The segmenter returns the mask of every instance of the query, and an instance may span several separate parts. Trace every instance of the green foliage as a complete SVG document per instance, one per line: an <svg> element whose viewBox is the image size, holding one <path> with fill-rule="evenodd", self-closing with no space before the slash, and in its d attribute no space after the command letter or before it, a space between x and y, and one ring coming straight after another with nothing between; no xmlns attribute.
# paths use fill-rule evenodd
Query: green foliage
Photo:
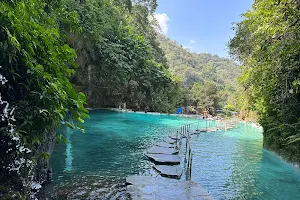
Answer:
<svg viewBox="0 0 300 200"><path fill-rule="evenodd" d="M40 149L45 143L44 138L50 137L56 127L59 127L61 123L66 123L70 120L74 120L78 123L84 123L83 118L87 117L87 111L84 107L85 101L85 94L74 91L69 79L75 72L75 63L76 53L70 46L65 43L65 34L60 30L63 25L66 32L77 26L77 15L73 12L69 12L67 1L56 1L50 4L48 1L28 0L19 0L15 1L0 1L0 74L7 78L7 83L0 86L0 92L3 100L8 102L10 107L14 107L14 130L8 130L9 124L2 120L0 123L1 129L0 137L2 150L1 152L1 164L8 165L16 159L22 158L34 160L39 158ZM19 189L22 187L13 176L18 176L17 172L10 170L5 166L1 167L2 170L0 176L1 182L7 181L7 184L12 184L12 188ZM30 153L24 154L17 151L18 147L12 146L16 143L11 139L16 136L26 148L30 148ZM41 155L45 159L50 158L46 152ZM11 153L5 153L8 149L12 149ZM1 112L6 109L1 106ZM59 16L55 15L59 12ZM24 176L27 178L28 174Z"/></svg>
<svg viewBox="0 0 300 200"><path fill-rule="evenodd" d="M236 111L236 107L232 104L227 104L224 108L225 110L232 111Z"/></svg>
<svg viewBox="0 0 300 200"><path fill-rule="evenodd" d="M67 114L74 120L82 122L82 118L86 117L87 112L83 105L85 101L85 94L75 92L68 79L75 71L68 66L75 66L75 51L63 42L60 37L60 32L57 24L53 18L49 17L44 10L46 4L33 1L17 1L13 7L7 3L1 3L1 20L2 24L1 35L1 40L2 48L1 52L2 58L1 63L2 67L1 72L7 79L12 88L4 86L2 93L9 93L14 90L12 95L7 96L10 101L17 101L19 109L22 114L17 122L21 122L18 128L25 131L29 134L35 131L39 134L39 128L51 129L54 125L58 126L60 122L64 120Z"/></svg>
<svg viewBox="0 0 300 200"><path fill-rule="evenodd" d="M235 26L236 36L231 40L229 45L232 55L242 63L243 67L243 75L239 80L245 92L241 94L250 103L246 107L253 109L259 114L259 121L264 129L264 146L273 150L283 155L292 161L299 162L300 137L299 130L300 123L299 88L299 66L300 40L299 2L288 0L277 1L269 0L261 0L254 3L251 10L244 14L244 20Z"/></svg>
<svg viewBox="0 0 300 200"><path fill-rule="evenodd" d="M210 54L201 53L199 54L193 53L185 49L175 41L172 41L163 35L159 35L158 38L161 44L161 47L167 59L169 68L170 71L181 79L182 84L182 88L179 96L178 105L183 106L194 105L206 109L211 106L222 107L228 103L232 103L233 97L236 90L236 78L241 74L239 67L233 61Z"/></svg>
<svg viewBox="0 0 300 200"><path fill-rule="evenodd" d="M218 96L217 95L217 88L216 84L210 81L203 83L203 85L200 85L198 82L194 83L194 84L191 90L192 94L193 97L197 104L197 107L202 109L208 111L210 107L214 107L218 106L216 104Z"/></svg>
<svg viewBox="0 0 300 200"><path fill-rule="evenodd" d="M129 108L152 111L167 112L174 109L175 103L177 83L173 79L172 75L167 71L164 63L161 57L157 57L158 53L158 46L155 41L156 33L150 23L148 16L152 13L152 9L149 3L155 1L146 1L132 6L130 10L122 9L125 5L120 1L115 1L114 4L110 1L102 1L88 0L83 3L73 2L74 9L78 12L83 30L81 34L70 34L69 39L70 43L76 50L78 57L79 69L76 75L71 81L85 92L88 98L88 104L95 107L108 106L113 107L125 101Z"/></svg>

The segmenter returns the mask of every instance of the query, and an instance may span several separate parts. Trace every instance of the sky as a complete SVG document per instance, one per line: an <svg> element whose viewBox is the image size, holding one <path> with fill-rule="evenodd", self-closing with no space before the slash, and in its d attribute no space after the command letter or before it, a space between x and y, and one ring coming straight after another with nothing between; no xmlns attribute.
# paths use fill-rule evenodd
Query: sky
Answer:
<svg viewBox="0 0 300 200"><path fill-rule="evenodd" d="M158 7L155 16L159 23L162 33L171 39L175 40L185 48L186 48L193 52L200 53L209 53L223 57L229 57L228 54L227 44L230 38L234 37L234 31L231 30L234 22L238 22L242 20L241 14L246 12L251 6L254 0L158 0Z"/></svg>

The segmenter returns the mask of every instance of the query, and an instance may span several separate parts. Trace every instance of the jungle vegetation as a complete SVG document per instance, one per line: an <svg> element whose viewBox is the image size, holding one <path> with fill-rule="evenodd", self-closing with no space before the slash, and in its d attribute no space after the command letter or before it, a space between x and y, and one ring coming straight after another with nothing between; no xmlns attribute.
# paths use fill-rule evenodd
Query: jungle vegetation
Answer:
<svg viewBox="0 0 300 200"><path fill-rule="evenodd" d="M219 57L219 56L206 53L194 53L177 43L162 35L158 35L158 40L167 60L168 68L170 72L179 77L181 85L179 89L178 106L192 106L203 110L207 110L211 107L219 108L230 107L234 110L238 108L238 103L236 100L235 95L238 88L236 80L242 74L238 64L229 59Z"/></svg>
<svg viewBox="0 0 300 200"><path fill-rule="evenodd" d="M300 0L256 0L249 11L243 14L244 20L233 27L237 34L231 40L229 44L231 55L242 64L243 75L238 79L242 89L238 96L245 101L240 109L255 111L258 115L258 121L263 126L264 132L264 147L274 151L280 154L291 161L299 163L300 159L300 94L299 90L300 82L300 56Z"/></svg>
<svg viewBox="0 0 300 200"><path fill-rule="evenodd" d="M121 103L127 103L127 107L138 110L172 113L177 106L192 106L204 109L211 107L225 107L230 110L245 110L257 113L259 122L264 127L264 146L281 154L293 161L299 162L300 154L300 125L299 88L300 84L299 65L300 43L299 37L300 25L299 17L300 2L296 0L256 0L251 10L244 14L244 20L235 25L236 36L229 43L231 55L243 66L241 70L235 62L228 59L205 53L192 53L180 45L157 32L157 23L153 18L157 5L157 0L37 0L1 0L0 5L0 183L0 197L20 199L28 197L31 183L37 181L42 183L42 178L35 173L35 169L40 160L47 160L51 154L44 147L61 124L84 131L82 124L88 116L87 107L115 107ZM240 84L236 84L237 76Z"/></svg>

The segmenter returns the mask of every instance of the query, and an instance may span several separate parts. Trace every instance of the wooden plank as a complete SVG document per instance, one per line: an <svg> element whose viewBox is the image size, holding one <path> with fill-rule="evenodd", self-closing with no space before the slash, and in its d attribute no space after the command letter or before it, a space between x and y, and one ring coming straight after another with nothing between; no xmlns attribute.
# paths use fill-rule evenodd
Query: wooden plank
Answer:
<svg viewBox="0 0 300 200"><path fill-rule="evenodd" d="M158 154L146 154L147 157L153 160L157 163L168 165L175 165L180 164L180 157L178 155L174 155Z"/></svg>
<svg viewBox="0 0 300 200"><path fill-rule="evenodd" d="M168 199L166 200L213 200L212 196L203 188L197 183L189 181L182 181L171 179L161 177L139 176L130 176L126 178L127 192L130 196L132 200L151 200L155 199L162 200Z"/></svg>
<svg viewBox="0 0 300 200"><path fill-rule="evenodd" d="M149 149L147 151L148 154L170 154L168 155L174 154L178 154L179 151L174 148L167 148L155 146L154 146Z"/></svg>

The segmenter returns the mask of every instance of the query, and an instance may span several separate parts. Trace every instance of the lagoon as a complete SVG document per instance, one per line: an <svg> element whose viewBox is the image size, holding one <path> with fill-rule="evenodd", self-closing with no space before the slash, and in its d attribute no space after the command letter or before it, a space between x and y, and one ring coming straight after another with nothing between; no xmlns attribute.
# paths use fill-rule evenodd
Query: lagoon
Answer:
<svg viewBox="0 0 300 200"><path fill-rule="evenodd" d="M90 114L91 118L85 122L86 133L66 128L59 131L65 132L69 143L57 145L50 160L53 170L53 182L44 188L43 194L50 199L127 199L125 188L125 176L138 174L140 175L159 176L153 168L153 164L144 155L147 149L164 138L171 132L185 124L192 123L194 129L205 127L205 121L188 118L165 115L155 115L139 113L123 113L106 110L91 110ZM260 130L249 125L240 123L237 128L229 131L220 131L212 133L203 133L191 137L192 144L193 158L192 180L198 183L210 192L215 199L288 199L300 199L300 170L292 165L284 161L276 155L262 148L262 134Z"/></svg>

